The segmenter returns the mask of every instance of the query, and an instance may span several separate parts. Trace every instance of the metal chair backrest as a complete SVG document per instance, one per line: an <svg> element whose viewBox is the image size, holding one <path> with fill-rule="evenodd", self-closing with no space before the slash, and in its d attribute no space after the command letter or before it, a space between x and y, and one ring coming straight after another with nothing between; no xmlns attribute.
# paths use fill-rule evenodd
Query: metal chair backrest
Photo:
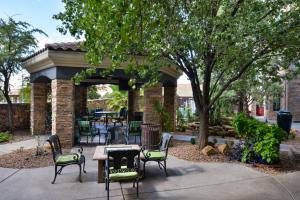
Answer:
<svg viewBox="0 0 300 200"><path fill-rule="evenodd" d="M125 119L126 119L128 114L128 110L126 108L123 112L123 116L121 116Z"/></svg>
<svg viewBox="0 0 300 200"><path fill-rule="evenodd" d="M127 169L139 169L140 155L140 150L134 150L128 149L130 150L111 150L107 152L107 157L108 165L109 167L111 162L112 163L113 169L121 169L121 166L124 166L123 163L126 162L126 165ZM136 160L137 163L135 163L135 160ZM138 158L136 159L134 158Z"/></svg>
<svg viewBox="0 0 300 200"><path fill-rule="evenodd" d="M161 138L159 145L159 149L160 151L164 151L166 155L166 158L168 153L168 148L171 140L173 136L172 135L168 133L164 133Z"/></svg>
<svg viewBox="0 0 300 200"><path fill-rule="evenodd" d="M49 142L49 144L50 144L53 157L54 162L56 162L57 157L61 155L62 155L61 144L58 136L56 135L52 135L48 138L47 142Z"/></svg>
<svg viewBox="0 0 300 200"><path fill-rule="evenodd" d="M128 130L129 134L131 132L141 132L141 125L144 123L141 121L129 121L128 124Z"/></svg>
<svg viewBox="0 0 300 200"><path fill-rule="evenodd" d="M119 113L119 117L125 117L123 118L127 117L127 111L125 107L124 107L122 108L121 108Z"/></svg>
<svg viewBox="0 0 300 200"><path fill-rule="evenodd" d="M94 116L98 118L102 117L102 114L101 113L97 113L97 112L101 112L104 110L100 108L96 108L98 109L95 109Z"/></svg>
<svg viewBox="0 0 300 200"><path fill-rule="evenodd" d="M79 120L78 122L79 132L82 133L87 133L91 131L90 122L88 121Z"/></svg>

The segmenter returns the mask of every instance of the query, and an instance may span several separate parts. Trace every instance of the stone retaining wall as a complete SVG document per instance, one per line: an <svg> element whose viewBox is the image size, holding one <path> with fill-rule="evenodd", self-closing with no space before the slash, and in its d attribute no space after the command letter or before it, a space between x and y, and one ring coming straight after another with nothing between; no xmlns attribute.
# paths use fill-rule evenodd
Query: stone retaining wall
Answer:
<svg viewBox="0 0 300 200"><path fill-rule="evenodd" d="M14 129L16 130L20 130L29 129L30 127L30 104L23 104L19 103L17 104L13 104L13 111L14 125ZM8 130L8 105L6 104L0 104L0 131L4 131Z"/></svg>

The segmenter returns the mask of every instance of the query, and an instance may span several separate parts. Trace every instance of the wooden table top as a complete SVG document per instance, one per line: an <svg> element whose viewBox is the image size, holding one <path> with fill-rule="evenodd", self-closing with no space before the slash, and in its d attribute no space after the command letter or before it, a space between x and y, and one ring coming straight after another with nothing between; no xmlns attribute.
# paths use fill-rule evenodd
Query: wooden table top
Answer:
<svg viewBox="0 0 300 200"><path fill-rule="evenodd" d="M138 145L133 145L119 144L115 144L113 145L109 145L97 146L95 152L93 156L93 160L105 160L107 159L107 155L105 151L105 148L110 148L108 147L114 148L118 148L122 149L122 148L126 149L129 148L133 150L141 150L141 147ZM142 152L140 155L140 157L144 157Z"/></svg>

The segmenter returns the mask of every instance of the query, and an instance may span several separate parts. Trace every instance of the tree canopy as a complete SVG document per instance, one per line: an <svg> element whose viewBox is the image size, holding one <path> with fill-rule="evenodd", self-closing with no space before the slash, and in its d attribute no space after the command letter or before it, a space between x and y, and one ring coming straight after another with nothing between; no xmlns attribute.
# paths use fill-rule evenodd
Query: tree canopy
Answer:
<svg viewBox="0 0 300 200"><path fill-rule="evenodd" d="M96 86L97 85L93 85L89 87L88 88L87 94L88 98L89 99L98 99L102 96L98 93L98 90Z"/></svg>
<svg viewBox="0 0 300 200"><path fill-rule="evenodd" d="M35 47L37 47L37 41L34 36L35 33L46 34L39 29L32 28L30 24L22 21L16 21L10 17L6 21L0 18L0 90L9 106L8 107L10 131L11 133L13 130L12 105L9 95L10 85L10 80L13 74L18 73L22 68L22 61L23 57L29 54L33 53Z"/></svg>
<svg viewBox="0 0 300 200"><path fill-rule="evenodd" d="M254 70L266 72L270 71L276 72L282 68L288 68L291 62L299 66L300 30L299 0L254 0L250 1L240 0L197 0L154 0L104 0L100 1L94 0L76 0L72 1L64 0L65 6L65 11L53 16L63 22L63 26L58 29L64 33L69 31L74 37L85 37L84 46L88 49L87 58L93 64L101 63L102 59L107 56L113 60L112 68L116 67L122 61L131 61L130 70L136 70L142 75L149 71L157 78L157 69L161 66L159 61L162 56L174 64L187 75L191 83L195 104L201 120L199 141L200 149L206 145L208 134L208 118L211 107L231 84L242 77L249 70ZM149 66L139 66L132 55L137 53L147 53ZM283 64L282 66L272 65L270 70L269 64L274 57L280 58Z"/></svg>

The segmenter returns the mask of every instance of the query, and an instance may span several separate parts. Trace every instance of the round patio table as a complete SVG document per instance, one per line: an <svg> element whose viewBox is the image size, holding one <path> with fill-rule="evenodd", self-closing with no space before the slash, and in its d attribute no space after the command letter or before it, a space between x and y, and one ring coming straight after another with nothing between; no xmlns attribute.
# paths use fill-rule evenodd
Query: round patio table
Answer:
<svg viewBox="0 0 300 200"><path fill-rule="evenodd" d="M105 120L106 128L107 130L108 124L108 116L112 116L116 114L118 114L118 112L114 111L96 111L95 114L104 115L105 115Z"/></svg>

